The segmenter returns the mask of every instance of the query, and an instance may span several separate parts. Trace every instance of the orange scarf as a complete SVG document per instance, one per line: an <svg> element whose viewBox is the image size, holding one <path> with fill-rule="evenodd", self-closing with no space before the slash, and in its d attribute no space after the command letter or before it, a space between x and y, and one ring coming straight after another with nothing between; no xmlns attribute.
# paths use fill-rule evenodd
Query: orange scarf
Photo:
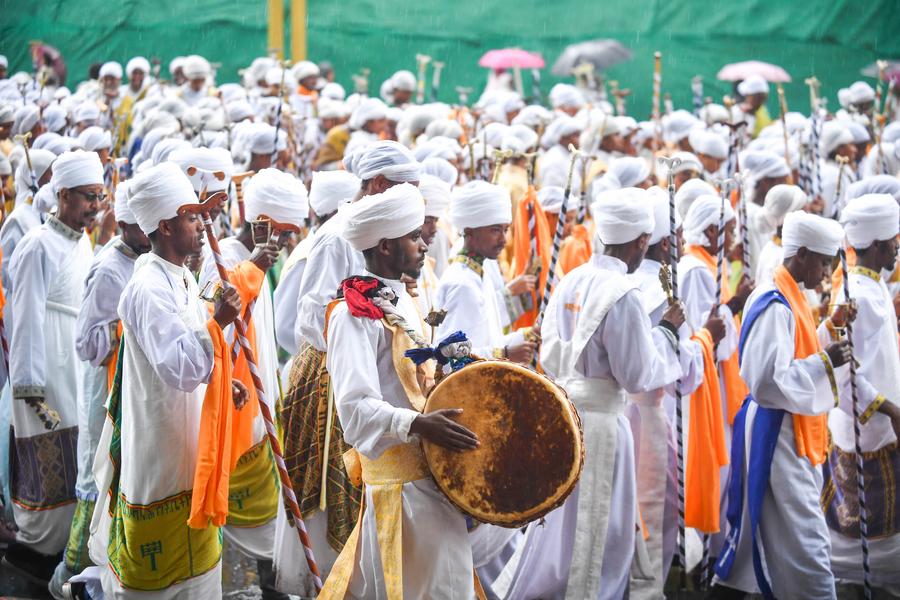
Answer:
<svg viewBox="0 0 900 600"><path fill-rule="evenodd" d="M107 376L107 381L108 385L107 390L112 390L114 378L116 373L117 359L120 342L123 332L123 326L121 320L119 320L116 327L117 336L111 345L108 361L106 364Z"/></svg>
<svg viewBox="0 0 900 600"><path fill-rule="evenodd" d="M691 396L687 461L685 473L685 524L707 533L717 533L720 528L720 467L728 464L728 454L726 449L720 390L712 337L708 330L700 329L692 337L702 348L704 368L704 380Z"/></svg>
<svg viewBox="0 0 900 600"><path fill-rule="evenodd" d="M246 360L242 352L236 364L232 365L231 350L220 327L214 319L207 321L207 329L212 339L215 357L214 367L206 391L201 413L200 429L189 524L190 528L203 529L209 525L224 526L228 514L229 480L238 460L253 444L253 422L259 409L258 400ZM239 293L243 307L247 307L252 298L259 294L266 273L248 261L244 261L229 272L229 279ZM232 402L232 379L240 379L250 391L248 404L238 411ZM251 323L247 333L251 346L255 351L255 339Z"/></svg>
<svg viewBox="0 0 900 600"><path fill-rule="evenodd" d="M734 419L749 391L746 385L740 377L740 369L737 350L726 360L721 362L722 373L726 397L728 423L733 424ZM712 274L717 279L717 266L715 260L704 247L697 245L686 245L685 250L686 254L693 256L704 264ZM722 281L721 300L722 304L727 303L734 295L726 283L727 278ZM740 318L734 316L736 327L740 332Z"/></svg>
<svg viewBox="0 0 900 600"><path fill-rule="evenodd" d="M781 265L776 268L773 278L775 285L788 302L794 317L795 325L794 343L795 347L794 359L803 359L822 350L816 331L816 325L810 308L803 292L785 267ZM823 463L826 457L828 441L827 412L817 416L793 415L793 420L797 453L800 458L806 457L813 466Z"/></svg>
<svg viewBox="0 0 900 600"><path fill-rule="evenodd" d="M533 308L520 316L514 325L514 329L532 326L536 319L538 308L538 293L544 290L549 270L549 265L553 233L548 224L547 218L539 203L533 186L529 186L524 196L516 207L514 222L513 257L512 264L512 276L516 277L524 273L531 259L531 242L532 236L536 236L536 254L541 266L540 279L537 284L536 291L532 292ZM529 230L529 205L535 219L535 226L533 232Z"/></svg>
<svg viewBox="0 0 900 600"><path fill-rule="evenodd" d="M559 263L559 268L561 275L566 274L589 260L593 252L590 231L583 225L575 225L570 236L563 240L560 250Z"/></svg>

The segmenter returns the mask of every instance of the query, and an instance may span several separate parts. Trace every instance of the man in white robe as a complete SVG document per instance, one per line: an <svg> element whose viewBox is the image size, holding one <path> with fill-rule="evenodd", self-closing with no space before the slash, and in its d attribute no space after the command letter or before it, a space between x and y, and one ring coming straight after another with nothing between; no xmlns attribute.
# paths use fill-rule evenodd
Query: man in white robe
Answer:
<svg viewBox="0 0 900 600"><path fill-rule="evenodd" d="M830 538L819 498L822 482L821 464L827 452L827 413L838 401L834 370L851 358L846 341L831 344L823 350L816 336L816 327L801 287L816 287L830 270L844 233L836 222L806 213L796 212L787 215L783 228L784 261L771 281L757 287L747 302L741 334L741 374L751 393L735 418L728 497L728 533L716 566L719 595L739 597L739 592L762 592L765 598L835 599L835 585L830 564Z"/></svg>
<svg viewBox="0 0 900 600"><path fill-rule="evenodd" d="M780 184L771 188L766 195L762 211L757 213L756 231L769 233L770 238L762 248L756 260L755 274L754 281L763 282L771 279L773 272L783 261L783 252L781 244L781 230L785 217L788 213L800 210L806 206L808 199L805 193L797 186L784 184Z"/></svg>
<svg viewBox="0 0 900 600"><path fill-rule="evenodd" d="M561 507L550 513L543 522L530 524L526 533L525 546L508 599L566 598L573 599L625 598L639 529L633 442L625 414L626 393L648 392L669 385L688 371L690 352L682 351L683 364L678 363L675 352L680 324L684 322L683 309L677 304L666 309L658 326L652 328L636 282L625 275L639 267L654 229L653 212L641 199L646 191L632 188L603 193L591 208L597 224L597 238L604 248L604 255L594 255L589 262L571 271L558 285L550 299L543 326L541 365L563 386L578 409L584 426L585 462L579 485Z"/></svg>
<svg viewBox="0 0 900 600"><path fill-rule="evenodd" d="M896 444L900 436L900 353L898 349L893 302L881 274L894 270L897 255L900 214L896 200L888 194L869 194L849 201L840 216L850 246L856 251L857 261L849 272L850 296L858 310L852 324L854 355L860 366L856 370L856 386L860 419L860 445L864 455L871 580L875 587L896 591L900 589L900 570L897 565L900 554L900 534L894 516L897 511L896 483L900 475L900 453ZM829 425L834 447L825 468L825 483L822 499L831 536L831 567L837 579L861 584L863 580L857 490L852 399L848 366L835 370L841 403L829 413ZM838 293L838 302L846 303L843 287ZM826 327L822 329L835 332L835 327Z"/></svg>
<svg viewBox="0 0 900 600"><path fill-rule="evenodd" d="M150 238L153 250L136 260L133 276L123 291L117 311L124 327L117 378L122 386L112 393L94 467L95 478L100 494L91 523L90 556L102 570L103 596L110 600L139 597L157 600L177 598L217 598L221 596L221 532L215 525L195 530L186 525L190 514L199 443L201 413L208 384L236 387L231 381L213 381L223 375L215 367L216 353L228 353L222 331L240 315L241 303L235 288L225 288L211 316L191 273L183 265L189 254L200 252L204 230L193 186L177 165L167 162L148 169L131 180L129 205L142 231Z"/></svg>
<svg viewBox="0 0 900 600"><path fill-rule="evenodd" d="M852 133L841 121L833 120L825 123L822 127L820 142L821 154L822 158L820 163L822 188L821 192L824 205L821 215L833 219L845 201L849 187L857 180L856 173L857 151ZM838 162L838 156L848 161L842 169Z"/></svg>
<svg viewBox="0 0 900 600"><path fill-rule="evenodd" d="M459 410L441 410L423 416L424 397L420 389L407 389L402 383L397 369L417 370L413 363L393 356L397 342L412 347L424 343L424 333L413 301L400 279L403 274L416 278L424 261L426 247L420 236L424 215L423 199L415 187L405 183L380 194L368 196L348 207L343 234L356 251L365 252L366 269L343 281L341 289L357 291L336 304L329 317L327 364L332 377L336 406L346 439L361 463L361 476L365 484L365 507L360 520L331 573L320 598L474 598L473 564L464 517L443 496L430 476L420 445L420 438L460 451L477 448L478 440L473 433L451 419ZM397 303L372 304L372 296L387 289ZM362 312L361 306L378 312ZM386 536L393 529L397 535Z"/></svg>
<svg viewBox="0 0 900 600"><path fill-rule="evenodd" d="M55 161L56 167L51 183L58 196L59 210L45 224L30 231L22 239L10 260L9 276L12 284L11 304L15 315L10 343L10 383L12 390L12 425L14 438L11 450L11 500L18 529L17 542L7 550L3 563L26 573L34 580L48 583L59 559L58 554L65 546L74 510L77 467L78 409L83 392L81 385L82 366L76 352L76 320L80 310L85 281L92 255L90 240L83 230L94 221L103 197L103 173L99 158L95 153L78 151L65 153Z"/></svg>
<svg viewBox="0 0 900 600"><path fill-rule="evenodd" d="M420 180L419 189L425 201L425 221L423 226L422 237L428 247L432 246L438 233L438 220L446 217L451 198L451 186L433 175L423 174ZM439 282L436 273L436 259L431 256L426 256L425 263L416 282L414 299L421 318L425 320L435 307L434 301ZM432 340L435 344L439 340Z"/></svg>

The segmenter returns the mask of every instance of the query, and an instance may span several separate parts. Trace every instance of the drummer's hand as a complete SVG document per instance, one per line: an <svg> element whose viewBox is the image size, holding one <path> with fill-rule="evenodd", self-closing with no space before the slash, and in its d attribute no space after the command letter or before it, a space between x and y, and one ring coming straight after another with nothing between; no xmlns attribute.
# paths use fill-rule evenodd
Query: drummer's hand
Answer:
<svg viewBox="0 0 900 600"><path fill-rule="evenodd" d="M451 418L463 413L463 409L444 409L417 416L410 427L409 434L416 434L429 441L443 447L458 451L476 449L480 444L477 435Z"/></svg>
<svg viewBox="0 0 900 600"><path fill-rule="evenodd" d="M510 361L522 364L529 364L533 359L537 346L535 342L529 341L525 341L519 344L508 346L507 351L507 357Z"/></svg>

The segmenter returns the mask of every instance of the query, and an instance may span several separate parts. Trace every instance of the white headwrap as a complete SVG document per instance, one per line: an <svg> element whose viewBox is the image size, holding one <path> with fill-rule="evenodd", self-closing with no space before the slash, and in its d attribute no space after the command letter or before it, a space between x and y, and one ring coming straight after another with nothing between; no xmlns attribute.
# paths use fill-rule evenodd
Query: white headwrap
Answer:
<svg viewBox="0 0 900 600"><path fill-rule="evenodd" d="M677 215L682 222L684 220L691 205L697 198L703 195L716 195L716 191L714 187L702 179L691 179L683 184L676 193L675 197L676 211Z"/></svg>
<svg viewBox="0 0 900 600"><path fill-rule="evenodd" d="M745 97L751 95L764 93L769 94L769 87L767 81L762 77L758 75L752 75L737 85L737 92Z"/></svg>
<svg viewBox="0 0 900 600"><path fill-rule="evenodd" d="M264 215L279 223L301 227L308 217L309 207L306 187L298 178L288 173L272 168L267 168L261 170L249 180L245 193L246 220L250 222L258 219L260 215Z"/></svg>
<svg viewBox="0 0 900 600"><path fill-rule="evenodd" d="M0 67L7 68L8 68L8 60L6 56L4 55L0 55Z"/></svg>
<svg viewBox="0 0 900 600"><path fill-rule="evenodd" d="M100 113L99 109L95 102L89 101L80 103L75 110L73 119L75 123L80 123L86 121L95 121L99 119Z"/></svg>
<svg viewBox="0 0 900 600"><path fill-rule="evenodd" d="M40 110L36 105L30 104L21 107L16 110L14 116L14 124L12 128L12 135L18 135L24 134L34 128L37 124L40 118Z"/></svg>
<svg viewBox="0 0 900 600"><path fill-rule="evenodd" d="M541 140L542 147L549 148L559 143L560 139L579 132L581 127L577 120L571 117L565 115L561 115L552 122L547 128Z"/></svg>
<svg viewBox="0 0 900 600"><path fill-rule="evenodd" d="M534 130L547 123L551 120L552 114L543 107L539 105L528 105L521 110L512 121L512 125L522 125Z"/></svg>
<svg viewBox="0 0 900 600"><path fill-rule="evenodd" d="M31 188L33 183L36 188L37 184L57 157L54 153L45 149L32 149L30 152L31 161L34 171L34 175L37 181L32 182L31 174L26 160L21 160L16 169L14 178L16 193L16 205L33 194Z"/></svg>
<svg viewBox="0 0 900 600"><path fill-rule="evenodd" d="M185 58L181 56L177 56L170 61L169 66L169 70L170 74L174 76L175 72L179 69L183 69Z"/></svg>
<svg viewBox="0 0 900 600"><path fill-rule="evenodd" d="M342 119L349 114L349 110L343 101L337 100L329 100L326 96L319 99L317 107L319 119Z"/></svg>
<svg viewBox="0 0 900 600"><path fill-rule="evenodd" d="M12 104L0 104L0 123L5 123L14 122L15 109Z"/></svg>
<svg viewBox="0 0 900 600"><path fill-rule="evenodd" d="M681 173L687 171L694 171L701 174L703 170L702 164L696 156L696 155L690 152L681 151L673 154L673 158L678 158L681 160L680 164L673 169L673 173Z"/></svg>
<svg viewBox="0 0 900 600"><path fill-rule="evenodd" d="M122 66L117 62L111 61L103 64L99 71L99 78L101 79L107 76L111 76L118 79L122 79L123 73Z"/></svg>
<svg viewBox="0 0 900 600"><path fill-rule="evenodd" d="M670 235L669 207L669 203L667 191L657 186L654 186L648 189L644 199L651 209L654 219L654 227L650 237L649 244L651 247Z"/></svg>
<svg viewBox="0 0 900 600"><path fill-rule="evenodd" d="M799 248L804 247L813 252L827 256L836 256L844 235L843 229L836 221L801 211L796 211L786 215L782 231L782 244L785 259L796 255Z"/></svg>
<svg viewBox="0 0 900 600"><path fill-rule="evenodd" d="M35 209L36 210L41 213L48 213L59 203L56 194L54 193L52 183L48 183L43 185L34 196L32 204Z"/></svg>
<svg viewBox="0 0 900 600"><path fill-rule="evenodd" d="M346 169L364 181L368 181L380 175L393 182L408 182L419 181L421 174L421 166L406 147L396 141L379 141L364 146L345 156L343 160Z"/></svg>
<svg viewBox="0 0 900 600"><path fill-rule="evenodd" d="M414 91L416 86L416 78L414 74L407 70L400 70L393 74L390 79L390 86L392 90Z"/></svg>
<svg viewBox="0 0 900 600"><path fill-rule="evenodd" d="M868 194L890 194L900 203L900 179L892 175L885 174L872 176L856 182L850 185L847 191L847 198L848 200Z"/></svg>
<svg viewBox="0 0 900 600"><path fill-rule="evenodd" d="M52 105L45 108L43 112L43 121L48 132L58 132L66 127L68 114L66 110L62 106L56 105Z"/></svg>
<svg viewBox="0 0 900 600"><path fill-rule="evenodd" d="M694 115L687 111L683 110L676 110L663 118L663 131L665 141L673 144L679 142L690 134L691 132L700 122Z"/></svg>
<svg viewBox="0 0 900 600"><path fill-rule="evenodd" d="M150 72L150 64L148 60L141 56L136 56L129 60L126 66L125 71L129 78L131 78L134 71L139 70L143 71L148 76Z"/></svg>
<svg viewBox="0 0 900 600"><path fill-rule="evenodd" d="M875 91L868 83L861 81L856 81L847 90L848 92L846 98L849 104L851 105L875 101Z"/></svg>
<svg viewBox="0 0 900 600"><path fill-rule="evenodd" d="M728 201L723 201L718 195L702 195L692 203L683 221L683 236L686 244L694 244L702 246L710 246L712 241L707 238L705 231L711 225L719 226L721 210L724 204L724 216L722 222L726 224L735 219L735 214Z"/></svg>
<svg viewBox="0 0 900 600"><path fill-rule="evenodd" d="M88 151L96 151L102 149L112 149L112 138L109 131L97 126L92 126L85 129L77 138L77 145L82 149Z"/></svg>
<svg viewBox="0 0 900 600"><path fill-rule="evenodd" d="M52 132L47 132L37 137L32 146L32 150L37 149L45 149L51 151L57 156L72 149L72 139Z"/></svg>
<svg viewBox="0 0 900 600"><path fill-rule="evenodd" d="M553 86L550 92L549 96L551 104L554 109L563 108L580 108L584 103L584 99L580 91L573 85L560 83Z"/></svg>
<svg viewBox="0 0 900 600"><path fill-rule="evenodd" d="M857 249L866 249L876 241L894 239L900 232L900 207L892 195L885 194L868 194L850 200L842 211L840 220L850 246Z"/></svg>
<svg viewBox="0 0 900 600"><path fill-rule="evenodd" d="M504 225L512 223L512 212L509 192L506 188L479 180L475 180L455 189L452 193L449 215L452 224L460 232L467 228L474 228L497 225Z"/></svg>
<svg viewBox="0 0 900 600"><path fill-rule="evenodd" d="M227 104L226 107L228 119L231 123L236 123L249 117L253 117L255 114L251 105L245 100L237 100Z"/></svg>
<svg viewBox="0 0 900 600"><path fill-rule="evenodd" d="M222 148L185 148L172 153L168 160L177 165L186 174L189 167L195 167L200 170L192 176L188 176L194 192L198 193L202 190L205 177L208 192L224 191L228 189L233 171L233 164L230 153ZM203 173L204 172L223 172L225 176L222 181Z"/></svg>
<svg viewBox="0 0 900 600"><path fill-rule="evenodd" d="M326 98L338 101L343 101L346 97L346 91L338 82L330 82L325 84L320 93L320 99ZM303 78L302 77L298 77L298 81Z"/></svg>
<svg viewBox="0 0 900 600"><path fill-rule="evenodd" d="M785 216L789 213L803 208L806 204L808 199L802 189L795 185L779 184L771 188L767 193L765 199L762 213L769 226L773 231L784 222Z"/></svg>
<svg viewBox="0 0 900 600"><path fill-rule="evenodd" d="M168 160L171 155L180 151L188 150L192 148L190 143L180 138L165 138L155 144L149 158L150 166L159 164Z"/></svg>
<svg viewBox="0 0 900 600"><path fill-rule="evenodd" d="M168 220L177 217L179 208L199 204L190 181L175 163L165 162L150 168L134 177L130 182L128 205L142 231L148 235L157 230L160 221Z"/></svg>
<svg viewBox="0 0 900 600"><path fill-rule="evenodd" d="M853 135L841 120L826 121L822 127L820 146L823 156L827 157L841 145L853 143Z"/></svg>
<svg viewBox="0 0 900 600"><path fill-rule="evenodd" d="M128 204L130 199L130 189L131 179L126 181L120 182L116 189L115 196L114 213L117 222L123 222L127 224L137 224L137 219Z"/></svg>
<svg viewBox="0 0 900 600"><path fill-rule="evenodd" d="M316 215L321 217L333 213L340 206L350 201L361 188L361 180L350 172L340 170L332 171L313 171L309 195L309 203Z"/></svg>
<svg viewBox="0 0 900 600"><path fill-rule="evenodd" d="M642 235L653 233L655 226L654 216L647 198L648 192L640 188L626 188L619 190L613 190L601 193L591 206L591 210L596 226L596 237L605 246L623 244L633 241Z"/></svg>
<svg viewBox="0 0 900 600"><path fill-rule="evenodd" d="M436 176L451 186L455 185L459 177L458 170L446 159L434 157L430 157L421 162L422 174L427 174Z"/></svg>
<svg viewBox="0 0 900 600"><path fill-rule="evenodd" d="M727 141L713 131L696 128L692 130L689 135L689 142L695 153L705 155L717 159L723 160L727 158L728 148Z"/></svg>
<svg viewBox="0 0 900 600"><path fill-rule="evenodd" d="M542 187L537 196L539 202L545 213L556 214L560 213L565 195L564 187L553 185ZM571 194L567 203L566 210L567 212L580 209L580 195L576 194Z"/></svg>
<svg viewBox="0 0 900 600"><path fill-rule="evenodd" d="M439 178L432 175L422 174L419 184L419 190L425 201L425 217L432 217L441 218L446 215L447 209L451 201L451 186Z"/></svg>
<svg viewBox="0 0 900 600"><path fill-rule="evenodd" d="M207 60L201 56L197 55L190 55L185 57L182 66L183 73L188 80L204 78L208 77L211 73L211 67Z"/></svg>
<svg viewBox="0 0 900 600"><path fill-rule="evenodd" d="M356 130L363 128L368 121L386 119L387 117L387 106L380 100L376 98L365 98L353 111L347 124L351 129Z"/></svg>
<svg viewBox="0 0 900 600"><path fill-rule="evenodd" d="M64 188L69 189L81 186L104 183L104 176L103 167L98 155L94 152L77 150L63 153L53 163L53 171L51 183L54 194L58 194L59 190Z"/></svg>
<svg viewBox="0 0 900 600"><path fill-rule="evenodd" d="M645 159L638 157L629 157L627 156L614 159L609 166L609 169L603 178L609 177L618 185L614 188L608 189L618 189L631 187L635 187L639 184L644 182L650 175L650 168Z"/></svg>
<svg viewBox="0 0 900 600"><path fill-rule="evenodd" d="M753 151L747 151L741 154L740 161L742 168L750 172L755 180L766 178L784 177L789 175L790 171L783 156L769 150L755 150Z"/></svg>
<svg viewBox="0 0 900 600"><path fill-rule="evenodd" d="M423 225L425 216L424 200L416 187L407 182L390 188L383 193L367 196L343 208L341 212L344 217L343 237L349 242L354 249L361 252L374 247L383 239L396 239L410 233Z"/></svg>
<svg viewBox="0 0 900 600"><path fill-rule="evenodd" d="M318 76L320 72L319 68L314 62L304 60L297 63L291 70L293 75L297 82L299 82L303 79L313 76Z"/></svg>

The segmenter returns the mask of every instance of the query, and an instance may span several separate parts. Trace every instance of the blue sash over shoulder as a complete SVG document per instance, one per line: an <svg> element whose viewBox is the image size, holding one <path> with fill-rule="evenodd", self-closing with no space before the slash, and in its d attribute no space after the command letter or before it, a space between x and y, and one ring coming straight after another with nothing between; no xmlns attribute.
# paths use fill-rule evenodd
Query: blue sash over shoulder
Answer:
<svg viewBox="0 0 900 600"><path fill-rule="evenodd" d="M749 457L747 472L747 499L751 536L752 560L757 583L764 598L770 600L775 598L764 572L758 542L758 532L764 496L769 482L772 462L785 410L767 408L757 405L751 436L751 453ZM752 395L748 395L734 420L731 456L731 468L727 491L728 497L728 507L726 515L729 525L729 529L722 552L715 567L716 574L724 580L728 577L733 566L736 551L741 534L744 490L744 461L747 411L751 401L755 402ZM772 302L780 302L790 310L789 302L776 288L762 294L744 314L739 343L739 360L743 360L745 343L756 320Z"/></svg>

